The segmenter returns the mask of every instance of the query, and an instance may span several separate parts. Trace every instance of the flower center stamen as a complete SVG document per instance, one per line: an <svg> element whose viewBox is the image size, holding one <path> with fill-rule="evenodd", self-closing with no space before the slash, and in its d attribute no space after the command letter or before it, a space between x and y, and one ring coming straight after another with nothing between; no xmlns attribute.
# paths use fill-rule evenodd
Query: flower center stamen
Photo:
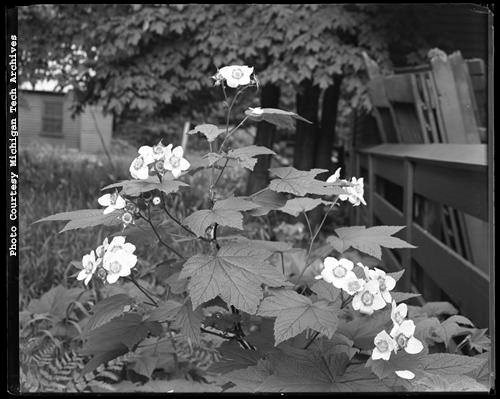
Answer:
<svg viewBox="0 0 500 399"><path fill-rule="evenodd" d="M381 277L378 280L379 284L379 288L381 291L385 291L386 289L385 279Z"/></svg>
<svg viewBox="0 0 500 399"><path fill-rule="evenodd" d="M140 156L136 158L133 163L133 168L135 169L139 169L143 167L144 165L144 158L143 160L142 156Z"/></svg>
<svg viewBox="0 0 500 399"><path fill-rule="evenodd" d="M376 343L376 347L378 348L380 352L385 352L387 351L389 347L387 342L383 340L381 340Z"/></svg>
<svg viewBox="0 0 500 399"><path fill-rule="evenodd" d="M110 271L113 273L117 273L121 270L121 266L120 263L116 262L111 263L110 267Z"/></svg>
<svg viewBox="0 0 500 399"><path fill-rule="evenodd" d="M171 156L170 161L171 165L175 168L178 168L180 163L180 158L174 155L175 156Z"/></svg>
<svg viewBox="0 0 500 399"><path fill-rule="evenodd" d="M397 324L401 324L403 320L403 318L401 314L399 313L401 312L396 312L394 316L394 318L397 323Z"/></svg>
<svg viewBox="0 0 500 399"><path fill-rule="evenodd" d="M406 347L408 340L408 338L402 333L397 336L396 341L401 348L402 348Z"/></svg>
<svg viewBox="0 0 500 399"><path fill-rule="evenodd" d="M374 295L367 291L366 291L362 294L361 298L361 302L362 301L364 305L369 306L373 304Z"/></svg>
<svg viewBox="0 0 500 399"><path fill-rule="evenodd" d="M234 79L238 79L242 78L244 74L243 73L240 68L237 68L232 71L231 75Z"/></svg>
<svg viewBox="0 0 500 399"><path fill-rule="evenodd" d="M333 274L337 277L341 278L345 276L347 272L345 268L341 266L338 266L333 270Z"/></svg>

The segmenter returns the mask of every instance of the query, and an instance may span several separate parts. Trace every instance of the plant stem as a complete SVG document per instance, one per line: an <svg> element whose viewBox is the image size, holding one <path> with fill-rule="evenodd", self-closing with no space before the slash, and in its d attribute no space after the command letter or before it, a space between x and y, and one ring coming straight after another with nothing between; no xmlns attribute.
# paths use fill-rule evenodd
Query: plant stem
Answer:
<svg viewBox="0 0 500 399"><path fill-rule="evenodd" d="M175 254L180 258L185 260L186 258L176 250L163 241L156 228L150 219L150 212L148 207L148 218L146 218L142 215L140 213L140 217L147 221L151 227L157 238L161 244Z"/></svg>
<svg viewBox="0 0 500 399"><path fill-rule="evenodd" d="M129 280L148 298L154 305L154 306L158 307L158 304L152 297L145 289L145 288L140 285L135 279L131 273Z"/></svg>
<svg viewBox="0 0 500 399"><path fill-rule="evenodd" d="M299 275L297 279L297 284L296 282L295 288L297 288L302 277L307 269L313 262L308 263L309 258L312 251L313 244L325 222L328 215L331 210L337 202L339 198L338 195L335 200L332 203L325 214L321 222L311 240L306 258L306 265ZM306 215L306 220L308 220L307 217Z"/></svg>
<svg viewBox="0 0 500 399"><path fill-rule="evenodd" d="M315 332L311 339L309 341L305 346L303 349L308 349L308 348L313 342L317 337L319 334L319 332Z"/></svg>
<svg viewBox="0 0 500 399"><path fill-rule="evenodd" d="M213 185L213 187L214 189L220 179L229 161L229 158L227 158L224 165L221 170L218 176Z"/></svg>
<svg viewBox="0 0 500 399"><path fill-rule="evenodd" d="M226 135L219 149L219 154L221 154L223 149L223 147L226 142L233 133L240 127L245 123L248 118L248 116L246 116L240 123L229 132Z"/></svg>

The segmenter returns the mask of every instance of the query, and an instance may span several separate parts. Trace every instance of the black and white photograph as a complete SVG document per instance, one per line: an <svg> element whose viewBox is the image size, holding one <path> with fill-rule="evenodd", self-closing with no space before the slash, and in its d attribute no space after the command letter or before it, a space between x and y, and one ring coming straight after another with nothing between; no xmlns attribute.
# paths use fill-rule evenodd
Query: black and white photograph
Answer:
<svg viewBox="0 0 500 399"><path fill-rule="evenodd" d="M494 166L494 3L187 4L34 4L5 6L5 194L6 390L12 397L51 394L87 396L209 394L327 395L368 393L395 396L435 392L496 394Z"/></svg>

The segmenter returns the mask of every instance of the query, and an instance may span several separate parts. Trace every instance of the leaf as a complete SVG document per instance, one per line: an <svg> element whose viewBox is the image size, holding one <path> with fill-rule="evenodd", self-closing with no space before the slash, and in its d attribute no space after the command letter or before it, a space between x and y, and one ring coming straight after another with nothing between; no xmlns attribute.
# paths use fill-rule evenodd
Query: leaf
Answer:
<svg viewBox="0 0 500 399"><path fill-rule="evenodd" d="M161 182L157 176L151 176L146 179L140 180L126 180L109 185L101 189L102 190L119 187L122 187L120 194L132 196L137 196L145 192L156 190L162 191L166 194L169 194L178 191L180 187L189 186L188 184L178 180L170 179L168 177L164 176Z"/></svg>
<svg viewBox="0 0 500 399"><path fill-rule="evenodd" d="M196 345L200 345L200 329L203 318L203 314L201 309L194 310L190 299L187 299L183 304L176 301L170 300L165 301L156 309L151 313L148 319L150 321L172 321L171 327L180 329L182 334L192 340Z"/></svg>
<svg viewBox="0 0 500 399"><path fill-rule="evenodd" d="M195 307L219 295L227 303L250 314L254 314L263 295L261 284L265 284L272 287L282 286L287 284L282 274L265 260L272 254L268 251L259 250L251 246L233 244L229 244L221 247L216 256L206 255L196 255L188 259L184 265L180 275L181 278L191 277L187 287Z"/></svg>
<svg viewBox="0 0 500 399"><path fill-rule="evenodd" d="M259 387L265 380L270 375L266 365L267 365L267 361L260 360L256 366L250 366L244 369L237 369L228 373L223 376L224 380L230 381L237 386L230 389L225 392L256 392Z"/></svg>
<svg viewBox="0 0 500 399"><path fill-rule="evenodd" d="M166 394L179 392L186 393L220 392L221 388L214 384L209 384L192 381L184 379L172 379L170 380L152 380L143 385L132 384L128 381L124 381L121 383L111 385L119 392L146 392Z"/></svg>
<svg viewBox="0 0 500 399"><path fill-rule="evenodd" d="M413 298L421 296L421 294L409 293L402 292L398 292L392 291L394 292L390 292L392 299L397 303L399 303L407 300Z"/></svg>
<svg viewBox="0 0 500 399"><path fill-rule="evenodd" d="M189 227L197 236L201 237L205 236L206 229L214 223L221 225L243 230L243 215L238 211L243 211L253 209L259 206L243 198L235 197L231 197L227 199L216 201L212 210L200 210L193 213L184 219L183 223Z"/></svg>
<svg viewBox="0 0 500 399"><path fill-rule="evenodd" d="M174 358L175 350L170 337L166 337L164 338L147 338L141 342L135 352L136 355L133 359L131 368L137 373L146 377L150 378L153 372L157 369L162 369L168 372L174 371L176 366Z"/></svg>
<svg viewBox="0 0 500 399"><path fill-rule="evenodd" d="M422 342L432 345L436 342L444 342L446 338L444 329L441 325L440 321L435 317L426 318L415 323L415 331L414 336Z"/></svg>
<svg viewBox="0 0 500 399"><path fill-rule="evenodd" d="M293 129L295 125L294 124L294 120L298 119L299 120L311 124L313 123L293 112L272 108L262 108L262 114L256 115L250 110L246 110L245 113L250 119L258 121L264 120L279 127Z"/></svg>
<svg viewBox="0 0 500 399"><path fill-rule="evenodd" d="M83 210L80 210L55 214L39 220L34 223L49 221L55 221L70 220L59 233L71 230L82 228L91 227L99 225L111 226L123 223L122 222L120 216L115 212L105 215L103 213L103 209L87 209Z"/></svg>
<svg viewBox="0 0 500 399"><path fill-rule="evenodd" d="M257 249L263 249L272 252L284 252L292 249L292 244L285 242L277 241L255 240L251 240L245 237L241 236L235 236L231 241L237 243L241 245L246 245L254 247Z"/></svg>
<svg viewBox="0 0 500 399"><path fill-rule="evenodd" d="M488 391L488 388L481 384L473 378L463 375L437 375L427 374L416 381L412 383L412 391L425 392L433 391L442 392L456 392L471 391L473 392Z"/></svg>
<svg viewBox="0 0 500 399"><path fill-rule="evenodd" d="M360 314L352 320L348 321L343 321L339 323L338 332L344 335L353 341L354 341L354 346L361 349L369 350L373 349L373 341L376 335L390 323L390 310L386 309L382 309L369 316Z"/></svg>
<svg viewBox="0 0 500 399"><path fill-rule="evenodd" d="M177 295L187 291L187 288L188 280L179 278L180 272L176 272L166 279L165 281L170 287L172 293Z"/></svg>
<svg viewBox="0 0 500 399"><path fill-rule="evenodd" d="M253 194L249 198L253 202L260 207L249 212L252 216L261 216L266 215L269 211L278 209L285 205L287 199L284 194L268 189L263 190L263 191Z"/></svg>
<svg viewBox="0 0 500 399"><path fill-rule="evenodd" d="M382 258L381 247L392 248L416 248L416 247L398 238L391 236L406 226L378 226L366 228L365 226L354 226L352 227L343 227L334 230L339 237L331 236L327 238L327 242L333 245L335 249L342 253L350 247L354 248L378 259Z"/></svg>
<svg viewBox="0 0 500 399"><path fill-rule="evenodd" d="M304 171L298 170L292 167L281 167L279 168L273 168L269 169L271 173L277 177L270 182L269 187L273 191L290 193L301 197L307 194L329 195L333 195L332 187L328 184L320 180L316 180L314 176L329 171L325 169L313 169L309 171Z"/></svg>
<svg viewBox="0 0 500 399"><path fill-rule="evenodd" d="M235 159L238 161L239 165L253 171L254 167L257 162L256 156L261 155L276 155L276 153L270 149L266 147L262 146L251 145L249 146L243 147L228 151L227 158Z"/></svg>
<svg viewBox="0 0 500 399"><path fill-rule="evenodd" d="M475 329L472 333L469 338L469 343L472 349L474 349L481 353L481 352L486 351L491 351L491 340L486 335L487 329Z"/></svg>
<svg viewBox="0 0 500 399"><path fill-rule="evenodd" d="M436 353L434 354L429 354L421 358L420 361L424 371L441 375L462 375L473 371L483 366L487 359L475 358L477 357L466 356L444 353Z"/></svg>
<svg viewBox="0 0 500 399"><path fill-rule="evenodd" d="M38 299L32 299L26 309L32 314L48 314L55 322L65 318L68 307L72 302L77 300L84 292L88 298L88 292L81 288L72 288L68 289L61 285L57 285L44 294Z"/></svg>
<svg viewBox="0 0 500 399"><path fill-rule="evenodd" d="M133 302L132 298L125 294L116 294L105 299L95 304L93 311L93 314L89 319L84 329L83 335L85 336L92 330L99 327L114 318L124 313L126 305L131 305Z"/></svg>
<svg viewBox="0 0 500 399"><path fill-rule="evenodd" d="M106 351L115 348L121 344L125 345L131 351L134 346L147 336L148 332L157 332L157 323L154 324L150 321L143 321L142 316L137 313L124 313L121 317L115 318L95 329L91 330L86 337L84 345L82 349L82 354L93 354Z"/></svg>
<svg viewBox="0 0 500 399"><path fill-rule="evenodd" d="M458 311L453 305L448 302L427 302L423 307L422 305L422 310L430 317L434 316L449 315L454 315L458 313Z"/></svg>
<svg viewBox="0 0 500 399"><path fill-rule="evenodd" d="M234 370L242 369L250 366L257 365L258 362L261 356L259 352L246 349L244 349L234 340L224 342L219 346L218 350L222 358L210 366L209 371L211 372L224 374Z"/></svg>
<svg viewBox="0 0 500 399"><path fill-rule="evenodd" d="M310 289L317 294L319 298L325 299L331 302L334 302L338 300L341 293L341 290L328 283L323 280L318 280Z"/></svg>
<svg viewBox="0 0 500 399"><path fill-rule="evenodd" d="M411 355L400 349L397 353L392 353L389 360L380 359L374 360L370 357L366 363L366 367L369 367L373 373L382 379L395 376L395 371L408 370L416 373L417 369L421 368L420 363L421 354L413 354ZM373 341L372 346L373 348Z"/></svg>
<svg viewBox="0 0 500 399"><path fill-rule="evenodd" d="M81 355L92 355L93 357L85 368L85 372L89 372L103 362L108 361L125 353L131 350L150 333L153 335L159 335L162 331L161 326L157 322L143 321L141 315L136 313L124 313L122 316L115 318L99 327L90 331L85 338L83 346L81 350Z"/></svg>
<svg viewBox="0 0 500 399"><path fill-rule="evenodd" d="M206 137L209 142L213 142L219 135L224 133L225 129L218 128L218 127L212 124L200 124L202 125L198 125L193 129L189 131L188 130L188 134L193 135L191 134L201 133Z"/></svg>
<svg viewBox="0 0 500 399"><path fill-rule="evenodd" d="M296 198L288 200L284 206L278 209L281 211L289 214L296 217L300 214L311 210L322 204L330 204L329 202L314 198L316 199L305 197L300 198Z"/></svg>
<svg viewBox="0 0 500 399"><path fill-rule="evenodd" d="M338 321L338 313L340 309L340 303L331 304L326 301L320 301L313 303L309 298L299 294L294 291L281 289L274 292L271 296L264 298L258 310L258 315L266 317L276 317L274 330L275 336L275 346L280 343L299 334L306 329L310 328L331 338L337 329Z"/></svg>

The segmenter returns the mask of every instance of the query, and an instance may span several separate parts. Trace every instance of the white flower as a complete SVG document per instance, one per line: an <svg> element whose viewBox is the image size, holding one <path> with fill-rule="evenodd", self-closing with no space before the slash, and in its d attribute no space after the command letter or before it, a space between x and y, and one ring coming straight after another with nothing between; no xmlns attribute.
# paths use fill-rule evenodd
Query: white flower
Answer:
<svg viewBox="0 0 500 399"><path fill-rule="evenodd" d="M128 276L131 272L131 268L135 267L137 260L137 256L133 254L136 248L133 244L125 242L125 236L115 236L106 249L103 259L103 267L107 272L106 278L109 284L113 284L121 277Z"/></svg>
<svg viewBox="0 0 500 399"><path fill-rule="evenodd" d="M157 146L152 147L152 151L154 160L159 160L163 158L167 152L167 151L171 151L173 145L171 144L164 146L161 142L156 145Z"/></svg>
<svg viewBox="0 0 500 399"><path fill-rule="evenodd" d="M360 311L362 313L371 315L375 310L379 310L385 307L386 303L381 294L379 288L378 282L373 280L367 282L364 287L363 290L358 292L354 297L352 303L353 308Z"/></svg>
<svg viewBox="0 0 500 399"><path fill-rule="evenodd" d="M133 160L130 166L129 170L133 178L142 180L149 178L149 165L155 160L153 151L152 147L147 146L143 146L139 148L138 152L140 155Z"/></svg>
<svg viewBox="0 0 500 399"><path fill-rule="evenodd" d="M122 216L121 218L124 225L124 227L125 227L131 223L133 222L133 217L129 212L125 212Z"/></svg>
<svg viewBox="0 0 500 399"><path fill-rule="evenodd" d="M396 347L396 343L392 337L384 330L377 334L374 340L375 347L372 352L372 356L371 356L373 360L382 359L387 361L390 357L391 353Z"/></svg>
<svg viewBox="0 0 500 399"><path fill-rule="evenodd" d="M250 77L253 72L254 68L242 65L232 65L221 68L218 73L222 78L226 80L228 87L235 88L239 86L250 84Z"/></svg>
<svg viewBox="0 0 500 399"><path fill-rule="evenodd" d="M262 108L261 107L257 107L255 108L249 107L249 109L252 117L253 116L259 116L263 114L264 112Z"/></svg>
<svg viewBox="0 0 500 399"><path fill-rule="evenodd" d="M352 177L351 182L351 187L343 187L349 194L343 194L339 195L339 199L343 201L348 200L354 206L359 206L361 202L366 206L366 203L363 197L364 193L364 187L363 178L356 179L356 177Z"/></svg>
<svg viewBox="0 0 500 399"><path fill-rule="evenodd" d="M413 379L415 376L416 375L412 372L408 370L398 370L400 371L395 371L395 374L401 378L406 379Z"/></svg>
<svg viewBox="0 0 500 399"><path fill-rule="evenodd" d="M115 283L120 277L128 276L131 272L131 268L133 268L137 262L137 256L124 251L120 251L107 258L107 263L102 266L107 272L106 280L111 284Z"/></svg>
<svg viewBox="0 0 500 399"><path fill-rule="evenodd" d="M349 272L349 275L345 278L344 282L344 286L343 289L350 295L354 295L358 292L362 290L363 290L364 287L366 282L362 279L358 279L356 275L354 273L350 274Z"/></svg>
<svg viewBox="0 0 500 399"><path fill-rule="evenodd" d="M327 257L324 261L324 267L320 275L315 278L318 279L322 278L327 282L333 284L337 288L342 289L345 287L345 283L347 279L352 279L353 276L356 277L353 271L354 264L350 260L343 258L339 260L333 257Z"/></svg>
<svg viewBox="0 0 500 399"><path fill-rule="evenodd" d="M111 194L105 194L98 198L98 203L102 206L106 207L103 212L103 214L108 214L114 211L114 210L121 209L125 208L126 204L125 200L116 192Z"/></svg>
<svg viewBox="0 0 500 399"><path fill-rule="evenodd" d="M326 182L331 183L335 182L340 178L340 174L341 168L338 168L326 181Z"/></svg>
<svg viewBox="0 0 500 399"><path fill-rule="evenodd" d="M95 252L93 250L88 254L84 255L82 259L82 264L83 268L82 269L77 276L77 280L84 280L85 285L87 285L96 270L99 261L96 260Z"/></svg>
<svg viewBox="0 0 500 399"><path fill-rule="evenodd" d="M423 346L422 342L417 339L413 336L415 329L415 323L411 320L405 320L400 324L393 328L390 335L394 338L397 344L396 351L399 349L404 349L407 353L412 354L417 354L423 350Z"/></svg>
<svg viewBox="0 0 500 399"><path fill-rule="evenodd" d="M392 300L391 320L393 321L394 325L393 329L392 329L391 334L391 336L395 330L396 332L397 327L403 322L407 315L408 311L407 305L404 303L402 303L396 306L396 302Z"/></svg>
<svg viewBox="0 0 500 399"><path fill-rule="evenodd" d="M183 157L184 151L180 145L171 150L167 147L165 154L165 158L164 165L165 169L170 170L175 178L177 178L181 175L182 171L188 170L191 164Z"/></svg>
<svg viewBox="0 0 500 399"><path fill-rule="evenodd" d="M379 288L383 298L387 303L391 303L392 299L389 291L393 290L396 284L396 282L394 278L390 276L386 275L384 271L377 268L372 269L368 269L364 271L368 273L368 278L371 280L376 280L379 284Z"/></svg>
<svg viewBox="0 0 500 399"><path fill-rule="evenodd" d="M134 244L125 242L126 238L125 236L115 236L105 249L105 252L103 258L103 263L106 264L109 257L121 251L123 251L132 254L136 248Z"/></svg>

